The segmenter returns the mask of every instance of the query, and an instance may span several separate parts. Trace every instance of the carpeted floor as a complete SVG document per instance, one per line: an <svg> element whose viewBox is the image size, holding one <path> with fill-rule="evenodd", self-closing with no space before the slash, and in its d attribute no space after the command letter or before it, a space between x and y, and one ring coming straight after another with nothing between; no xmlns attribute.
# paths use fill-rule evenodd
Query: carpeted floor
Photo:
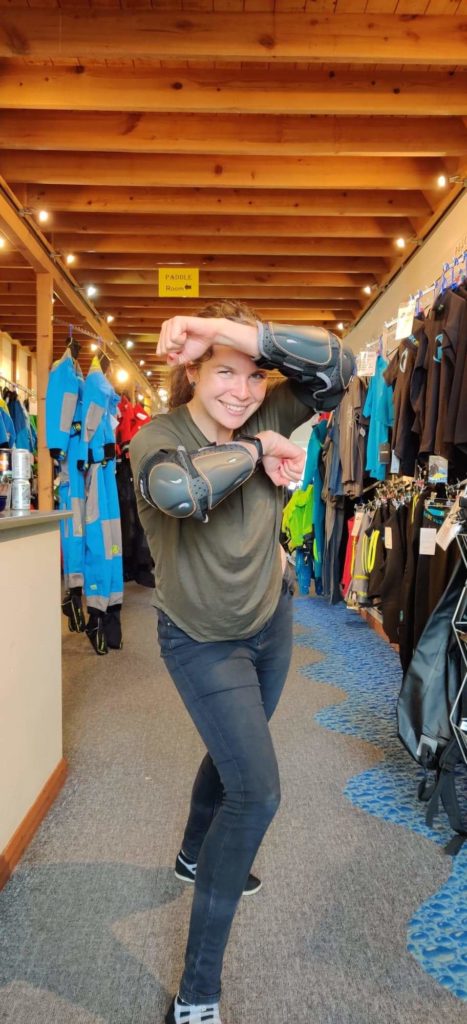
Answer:
<svg viewBox="0 0 467 1024"><path fill-rule="evenodd" d="M172 867L182 831L192 781L203 748L158 657L149 591L129 585L124 610L125 648L97 659L85 637L64 634L65 752L70 764L69 780L6 888L0 894L0 1021L4 1024L159 1024L180 976L192 891L174 878ZM348 780L375 767L385 754L369 740L328 730L313 717L340 698L336 688L299 671L322 657L311 646L310 626L297 626L308 646L296 645L293 668L273 726L283 782L283 804L257 858L256 867L264 882L261 893L240 905L224 964L223 1024L427 1024L466 1024L466 1005L430 976L407 951L407 925L422 905L448 881L452 863L430 839L370 814L351 803L344 793ZM329 636L335 629L333 610L329 609ZM297 601L297 618L302 619L303 601Z"/></svg>

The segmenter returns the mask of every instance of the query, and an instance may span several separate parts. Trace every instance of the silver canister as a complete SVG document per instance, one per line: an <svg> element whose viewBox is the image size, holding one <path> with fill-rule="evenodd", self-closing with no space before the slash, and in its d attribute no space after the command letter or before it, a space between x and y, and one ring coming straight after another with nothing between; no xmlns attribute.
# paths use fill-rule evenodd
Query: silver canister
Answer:
<svg viewBox="0 0 467 1024"><path fill-rule="evenodd" d="M12 484L12 509L17 510L30 510L31 494L30 482L26 479L13 479Z"/></svg>
<svg viewBox="0 0 467 1024"><path fill-rule="evenodd" d="M31 473L31 456L29 450L24 449L12 448L12 476L13 480L29 480Z"/></svg>

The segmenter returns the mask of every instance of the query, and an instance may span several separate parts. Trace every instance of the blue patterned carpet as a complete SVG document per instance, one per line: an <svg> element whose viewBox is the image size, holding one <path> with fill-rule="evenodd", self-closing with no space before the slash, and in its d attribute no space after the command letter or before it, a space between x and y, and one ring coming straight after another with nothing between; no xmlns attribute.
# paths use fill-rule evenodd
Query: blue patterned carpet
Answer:
<svg viewBox="0 0 467 1024"><path fill-rule="evenodd" d="M344 791L351 803L370 814L411 830L444 846L453 835L444 812L437 819L436 830L428 829L424 819L424 805L417 800L417 786L422 773L397 739L396 703L401 683L401 670L398 655L354 612L348 610L344 604L330 606L321 599L295 600L295 621L310 631L310 636L300 634L295 639L298 644L321 651L325 656L323 661L302 669L303 674L314 681L338 686L348 694L347 700L317 713L316 720L325 728L369 741L384 752L384 760L376 766L350 779ZM407 947L423 969L460 999L467 1002L467 842L452 863L452 872L448 881L438 892L421 906L408 925ZM461 782L467 786L465 773Z"/></svg>

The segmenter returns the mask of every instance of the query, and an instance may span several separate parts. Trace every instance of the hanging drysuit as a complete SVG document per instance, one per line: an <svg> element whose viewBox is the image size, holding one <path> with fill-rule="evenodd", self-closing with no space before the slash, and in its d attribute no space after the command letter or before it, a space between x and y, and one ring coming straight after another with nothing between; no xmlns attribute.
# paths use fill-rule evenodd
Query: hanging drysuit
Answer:
<svg viewBox="0 0 467 1024"><path fill-rule="evenodd" d="M120 513L115 473L115 431L119 398L102 371L99 359L95 356L84 385L82 427L79 445L80 464L86 472L85 491L86 496L85 519L85 591L90 617L96 622L90 629L97 629L100 637L102 614L113 609L120 609L123 595L122 549ZM97 647L91 636L88 622L87 632L98 654L107 652L99 638ZM121 634L119 642L111 643L108 637L109 646L121 646Z"/></svg>
<svg viewBox="0 0 467 1024"><path fill-rule="evenodd" d="M72 511L72 518L64 520L60 523L64 578L67 589L82 588L84 584L84 517L85 495L84 478L78 467L82 412L83 380L80 368L73 358L68 347L62 357L51 367L46 396L46 443L52 457L60 464L60 479L58 491L60 510ZM69 614L64 606L65 614Z"/></svg>

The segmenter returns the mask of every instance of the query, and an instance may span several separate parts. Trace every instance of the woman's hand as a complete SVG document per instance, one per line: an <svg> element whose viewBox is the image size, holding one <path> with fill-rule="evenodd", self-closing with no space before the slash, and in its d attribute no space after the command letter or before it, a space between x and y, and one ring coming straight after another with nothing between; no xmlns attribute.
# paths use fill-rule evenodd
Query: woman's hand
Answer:
<svg viewBox="0 0 467 1024"><path fill-rule="evenodd" d="M263 451L262 464L266 473L276 486L285 486L291 481L297 482L302 478L305 462L305 451L300 447L278 433L267 430L257 434L262 443Z"/></svg>
<svg viewBox="0 0 467 1024"><path fill-rule="evenodd" d="M185 364L199 360L213 344L221 344L232 347L254 358L259 355L257 326L249 324L242 324L222 318L209 318L179 315L163 322L157 347L157 354L165 356L168 365Z"/></svg>

